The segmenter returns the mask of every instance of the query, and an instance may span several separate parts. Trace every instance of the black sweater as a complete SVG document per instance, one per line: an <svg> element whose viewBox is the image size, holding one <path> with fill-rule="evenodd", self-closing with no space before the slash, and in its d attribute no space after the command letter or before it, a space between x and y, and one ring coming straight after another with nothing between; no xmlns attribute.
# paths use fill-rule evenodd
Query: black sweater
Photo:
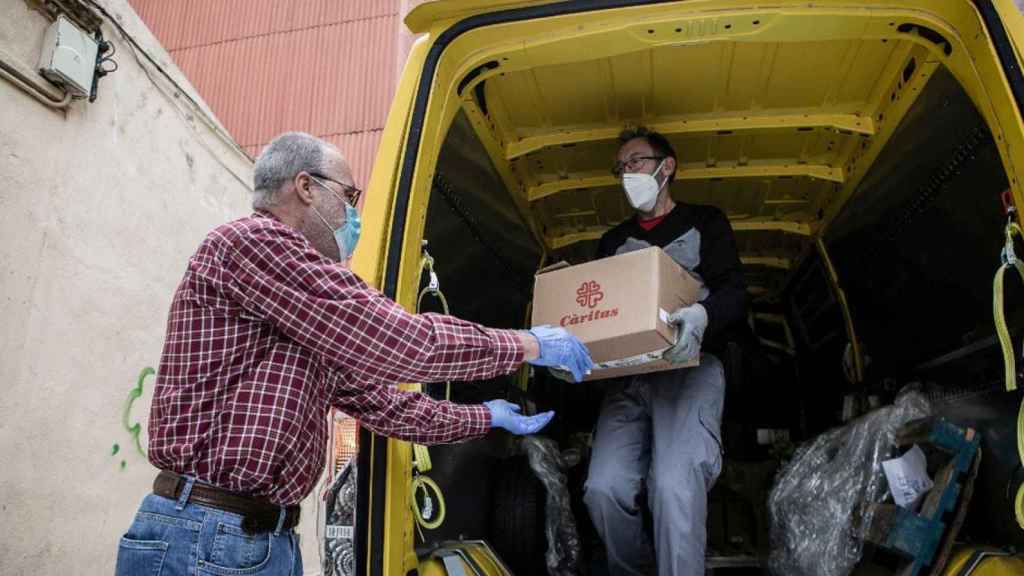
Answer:
<svg viewBox="0 0 1024 576"><path fill-rule="evenodd" d="M737 331L745 331L748 300L745 280L732 229L725 215L720 209L709 206L677 204L651 231L644 230L634 217L609 230L600 239L597 256L600 258L658 245L678 263L703 281L707 289L698 296L708 315L708 326L704 335L703 349L712 352L720 349L728 341L738 337Z"/></svg>

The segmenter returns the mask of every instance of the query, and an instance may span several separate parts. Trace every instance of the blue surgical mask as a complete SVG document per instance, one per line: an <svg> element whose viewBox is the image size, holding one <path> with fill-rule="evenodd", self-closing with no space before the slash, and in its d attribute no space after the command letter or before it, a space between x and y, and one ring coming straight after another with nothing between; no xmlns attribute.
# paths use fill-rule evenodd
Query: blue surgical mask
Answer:
<svg viewBox="0 0 1024 576"><path fill-rule="evenodd" d="M343 255L344 260L351 258L361 235L361 217L357 210L346 202L346 222L339 228L334 231L334 236L339 249L339 253Z"/></svg>
<svg viewBox="0 0 1024 576"><path fill-rule="evenodd" d="M361 233L361 219L358 211L341 196L315 178L311 179L325 189L335 194L345 204L346 220L339 228L333 229L327 221L314 206L313 210L325 225L332 230L339 252L340 257L342 261L350 259L358 243Z"/></svg>

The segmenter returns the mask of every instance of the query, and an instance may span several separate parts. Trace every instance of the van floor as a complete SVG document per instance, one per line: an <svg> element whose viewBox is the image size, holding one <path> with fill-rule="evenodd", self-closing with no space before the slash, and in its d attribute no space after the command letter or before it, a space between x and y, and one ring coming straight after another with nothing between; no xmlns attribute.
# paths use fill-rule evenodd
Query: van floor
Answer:
<svg viewBox="0 0 1024 576"><path fill-rule="evenodd" d="M707 561L705 571L708 576L759 576L765 573L762 568L754 566L730 566L730 558L726 557L709 557ZM607 566L603 548L599 550L595 550L589 565L589 576L610 576Z"/></svg>

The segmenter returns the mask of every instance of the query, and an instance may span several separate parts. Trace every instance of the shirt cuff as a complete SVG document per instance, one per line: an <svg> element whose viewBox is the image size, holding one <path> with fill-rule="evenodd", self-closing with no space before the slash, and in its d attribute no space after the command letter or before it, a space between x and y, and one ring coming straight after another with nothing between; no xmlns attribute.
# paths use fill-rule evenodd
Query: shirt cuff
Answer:
<svg viewBox="0 0 1024 576"><path fill-rule="evenodd" d="M466 434L465 441L485 436L491 429L491 417L490 410L485 406L481 404L477 405L458 405L459 411L464 411L464 420L466 424Z"/></svg>
<svg viewBox="0 0 1024 576"><path fill-rule="evenodd" d="M496 329L484 328L485 332L490 336L494 346L494 353L495 363L498 368L498 373L508 373L517 369L524 361L525 355L525 351L521 341L516 330L510 330Z"/></svg>

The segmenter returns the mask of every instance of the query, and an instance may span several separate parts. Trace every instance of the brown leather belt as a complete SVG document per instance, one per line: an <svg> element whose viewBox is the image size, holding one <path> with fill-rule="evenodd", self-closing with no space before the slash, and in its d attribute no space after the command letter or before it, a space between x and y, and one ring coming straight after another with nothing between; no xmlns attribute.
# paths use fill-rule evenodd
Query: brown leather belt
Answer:
<svg viewBox="0 0 1024 576"><path fill-rule="evenodd" d="M248 533L253 534L272 531L277 527L280 513L280 507L263 500L229 491L212 486L195 482L192 487L188 501L194 503L241 515L243 517L242 528ZM186 483L184 476L168 471L161 471L154 480L153 491L156 495L175 500L179 498ZM282 529L287 530L298 526L300 511L299 505L287 506Z"/></svg>

